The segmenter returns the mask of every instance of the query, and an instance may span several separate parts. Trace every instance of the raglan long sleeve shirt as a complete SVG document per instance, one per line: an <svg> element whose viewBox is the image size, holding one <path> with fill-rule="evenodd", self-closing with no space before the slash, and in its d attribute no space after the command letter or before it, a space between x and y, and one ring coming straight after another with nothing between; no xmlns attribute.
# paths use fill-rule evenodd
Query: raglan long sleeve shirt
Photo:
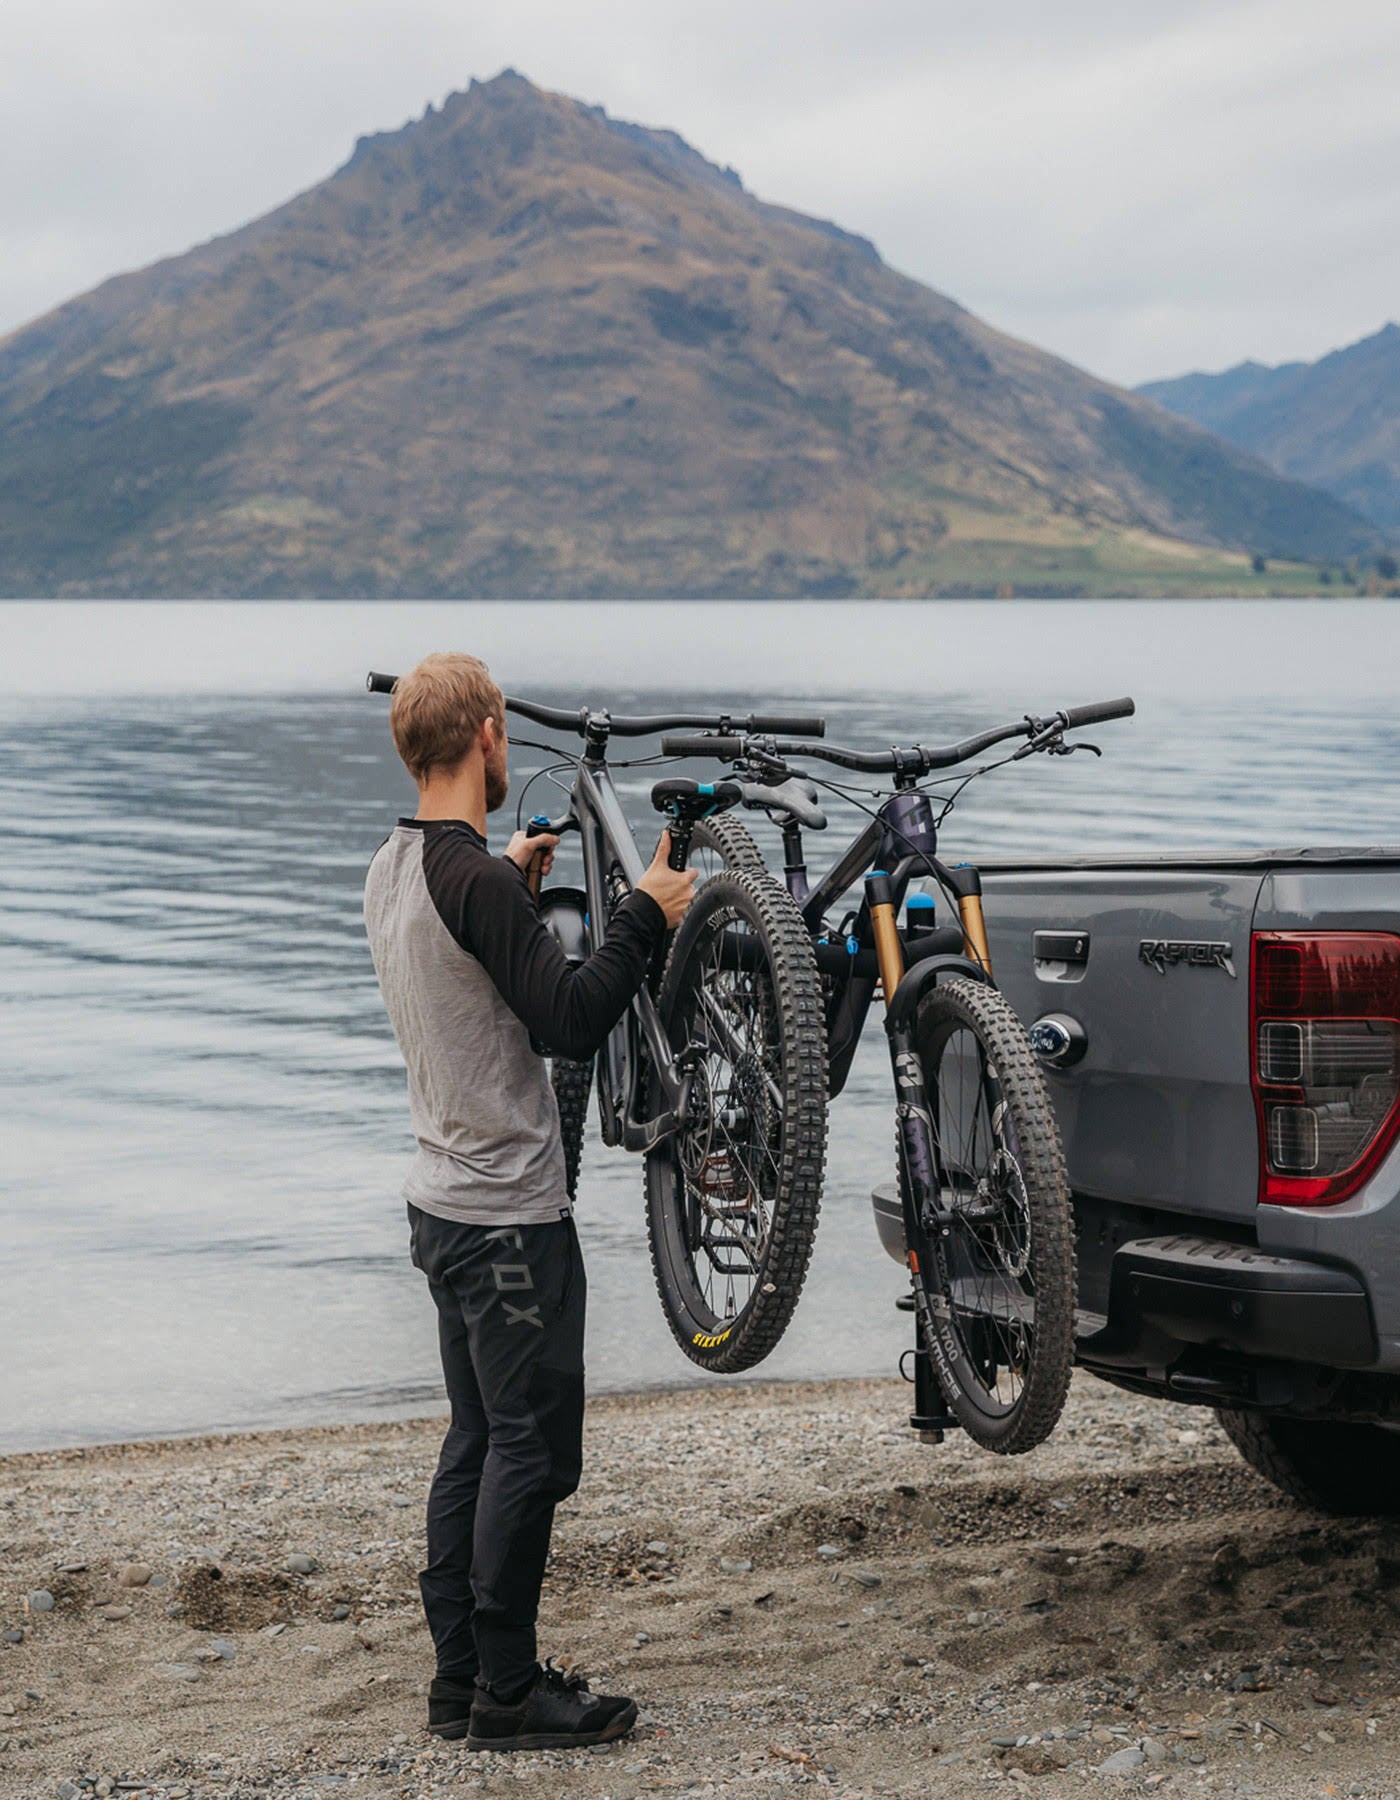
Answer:
<svg viewBox="0 0 1400 1800"><path fill-rule="evenodd" d="M407 1071L411 1115L418 1147L403 1191L423 1211L467 1223L513 1224L550 1221L569 1213L558 1113L544 1062L531 1046L531 1035L562 1055L582 1059L598 1050L638 989L664 928L664 914L650 896L635 892L616 910L605 943L582 965L571 965L542 922L522 871L511 860L491 855L479 833L463 822L402 820L369 865L364 915L375 968Z"/></svg>

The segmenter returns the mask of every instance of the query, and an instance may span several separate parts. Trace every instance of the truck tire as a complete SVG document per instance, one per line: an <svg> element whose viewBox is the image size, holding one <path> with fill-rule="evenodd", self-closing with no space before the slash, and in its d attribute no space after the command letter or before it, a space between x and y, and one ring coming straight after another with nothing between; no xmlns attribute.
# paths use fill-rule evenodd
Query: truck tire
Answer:
<svg viewBox="0 0 1400 1800"><path fill-rule="evenodd" d="M1400 1433L1372 1424L1299 1419L1247 1411L1218 1409L1218 1419L1228 1438L1250 1466L1284 1493L1308 1506L1340 1516L1394 1516L1400 1513Z"/></svg>

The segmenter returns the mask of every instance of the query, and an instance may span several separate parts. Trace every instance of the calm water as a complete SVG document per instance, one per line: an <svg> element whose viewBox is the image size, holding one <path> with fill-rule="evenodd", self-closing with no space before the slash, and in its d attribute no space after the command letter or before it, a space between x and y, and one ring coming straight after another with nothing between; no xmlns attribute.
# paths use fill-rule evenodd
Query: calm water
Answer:
<svg viewBox="0 0 1400 1800"><path fill-rule="evenodd" d="M1105 758L1034 759L971 787L944 833L948 853L1400 841L1400 735L1392 686L1400 658L1400 609L1355 605L472 607L468 606L0 606L8 692L0 704L0 1174L4 1328L0 1335L0 1448L425 1408L439 1399L432 1307L407 1261L399 1182L408 1151L402 1073L381 1012L359 920L364 864L410 794L387 740L385 704L356 691L365 666L398 668L434 646L482 647L508 688L556 703L606 699L618 710L819 700L833 739L873 744L940 738L1033 708L1137 692L1139 718L1097 733ZM888 1371L906 1340L897 1271L876 1245L867 1194L891 1162L887 1082L875 1033L833 1117L829 1180L813 1273L792 1331L762 1372L795 1375ZM589 1142L578 1207L591 1278L590 1375L595 1388L700 1379L667 1335L650 1282L638 1162ZM619 770L634 820L650 832L649 769ZM517 748L512 803L541 756Z"/></svg>

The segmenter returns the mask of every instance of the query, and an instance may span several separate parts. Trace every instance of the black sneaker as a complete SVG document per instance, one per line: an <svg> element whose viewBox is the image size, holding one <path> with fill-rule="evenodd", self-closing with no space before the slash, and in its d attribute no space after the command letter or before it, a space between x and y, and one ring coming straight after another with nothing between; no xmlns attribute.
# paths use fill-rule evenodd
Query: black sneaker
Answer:
<svg viewBox="0 0 1400 1800"><path fill-rule="evenodd" d="M430 1685L428 1700L428 1729L431 1734L444 1739L460 1739L468 1734L471 1708L481 1692L472 1681L464 1682L447 1677L435 1676Z"/></svg>
<svg viewBox="0 0 1400 1800"><path fill-rule="evenodd" d="M526 1694L512 1706L503 1705L479 1688L471 1712L467 1746L471 1750L526 1750L589 1745L612 1741L626 1734L637 1721L637 1704L628 1697L593 1695L581 1674L566 1672L547 1662Z"/></svg>

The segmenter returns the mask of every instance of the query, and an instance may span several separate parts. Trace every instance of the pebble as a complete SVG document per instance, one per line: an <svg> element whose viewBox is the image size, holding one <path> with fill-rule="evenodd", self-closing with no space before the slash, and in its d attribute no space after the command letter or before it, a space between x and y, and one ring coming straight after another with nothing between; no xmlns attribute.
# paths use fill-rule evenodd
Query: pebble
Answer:
<svg viewBox="0 0 1400 1800"><path fill-rule="evenodd" d="M177 1662L165 1665L162 1671L167 1677L191 1683L198 1681L201 1677L201 1671L197 1665L192 1663Z"/></svg>
<svg viewBox="0 0 1400 1800"><path fill-rule="evenodd" d="M719 1563L721 1572L732 1574L739 1574L752 1572L754 1566L751 1558L732 1559L721 1557Z"/></svg>
<svg viewBox="0 0 1400 1800"><path fill-rule="evenodd" d="M25 1602L26 1610L33 1614L47 1613L53 1611L56 1603L53 1594L47 1590L36 1590L29 1593Z"/></svg>
<svg viewBox="0 0 1400 1800"><path fill-rule="evenodd" d="M78 1800L82 1791L72 1780L64 1780L57 1789L58 1800Z"/></svg>
<svg viewBox="0 0 1400 1800"><path fill-rule="evenodd" d="M1138 1746L1128 1746L1105 1759L1098 1767L1098 1772L1102 1774L1126 1774L1145 1764L1148 1758Z"/></svg>
<svg viewBox="0 0 1400 1800"><path fill-rule="evenodd" d="M132 1616L133 1609L130 1605L120 1604L112 1604L102 1608L102 1616L110 1622L117 1622L128 1619Z"/></svg>
<svg viewBox="0 0 1400 1800"><path fill-rule="evenodd" d="M863 1587L869 1589L877 1588L881 1585L882 1577L871 1572L856 1570L851 1572L851 1579Z"/></svg>
<svg viewBox="0 0 1400 1800"><path fill-rule="evenodd" d="M333 1620L340 1621L347 1620L350 1616L350 1606L343 1604L338 1604L333 1608L332 1615Z"/></svg>
<svg viewBox="0 0 1400 1800"><path fill-rule="evenodd" d="M646 1552L655 1555L664 1555L668 1553L670 1547L668 1541L656 1539L648 1541L645 1545Z"/></svg>
<svg viewBox="0 0 1400 1800"><path fill-rule="evenodd" d="M828 1543L819 1545L816 1552L818 1556L829 1559L841 1557L844 1553L841 1547Z"/></svg>
<svg viewBox="0 0 1400 1800"><path fill-rule="evenodd" d="M148 1585L152 1579L153 1571L147 1564L134 1563L125 1566L121 1569L118 1578L119 1585L123 1587L138 1588Z"/></svg>
<svg viewBox="0 0 1400 1800"><path fill-rule="evenodd" d="M22 1627L13 1627L5 1630L0 1636L0 1640L7 1644L18 1644L24 1641L25 1634Z"/></svg>
<svg viewBox="0 0 1400 1800"><path fill-rule="evenodd" d="M287 1557L285 1566L289 1572L305 1575L309 1575L317 1571L318 1565L315 1558L306 1553L294 1552Z"/></svg>
<svg viewBox="0 0 1400 1800"><path fill-rule="evenodd" d="M397 1508L409 1508L413 1503L411 1496L395 1495L391 1497L390 1504ZM303 1572L308 1573L312 1571L308 1570Z"/></svg>
<svg viewBox="0 0 1400 1800"><path fill-rule="evenodd" d="M1168 1759L1169 1753L1166 1746L1158 1739L1151 1737L1145 1737L1141 1740L1140 1747L1149 1762L1160 1762Z"/></svg>
<svg viewBox="0 0 1400 1800"><path fill-rule="evenodd" d="M651 1642L650 1634L643 1630L639 1630L635 1635L634 1640L635 1644L641 1646Z"/></svg>
<svg viewBox="0 0 1400 1800"><path fill-rule="evenodd" d="M210 1640L209 1648L217 1654L218 1658L226 1662L233 1662L237 1656L236 1646L228 1639L217 1637Z"/></svg>

